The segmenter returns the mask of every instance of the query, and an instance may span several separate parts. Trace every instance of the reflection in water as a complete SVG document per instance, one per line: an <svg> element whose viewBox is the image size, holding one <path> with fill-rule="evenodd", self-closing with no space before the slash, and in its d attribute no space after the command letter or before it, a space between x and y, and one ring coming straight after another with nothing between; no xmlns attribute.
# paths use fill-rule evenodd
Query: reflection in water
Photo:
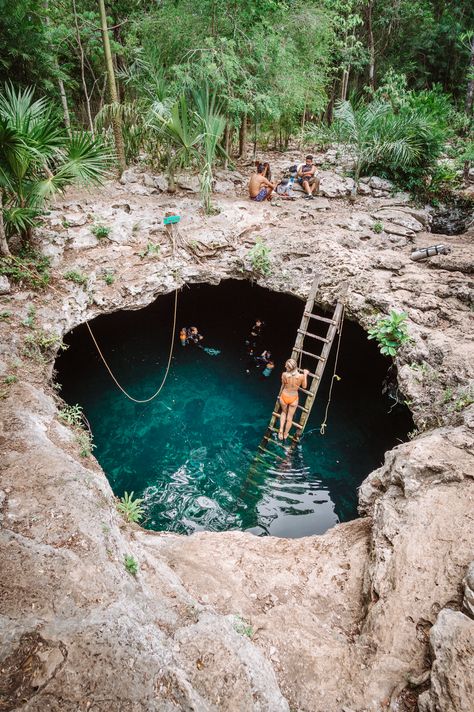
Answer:
<svg viewBox="0 0 474 712"><path fill-rule="evenodd" d="M227 283L220 287L194 287L181 295L178 309L183 323L199 323L208 345L221 351L216 355L177 343L169 378L158 399L142 406L126 400L112 383L82 326L69 337L71 348L58 358L57 366L65 400L82 405L93 429L96 447L95 453L118 496L131 491L144 498L147 528L187 533L200 530L246 529L258 535L299 536L321 533L338 522L356 516L356 489L363 478L383 461L383 453L412 427L406 409L396 409L389 415L389 399L381 396L381 386L388 365L356 325L345 326L338 374L343 378L334 390L327 434L323 438L319 432L332 365L328 367L320 396L300 445L282 461L273 461L269 467L254 463L255 452L264 432L279 389L279 374L290 351L303 305L293 298L275 295L243 283ZM145 398L156 389L166 364L171 314L170 296L141 311L121 313L95 320L93 329L120 383L138 398ZM242 347L245 334L258 314L268 322L262 346L271 349L276 363L275 374L262 380L257 372L245 374L247 359Z"/></svg>

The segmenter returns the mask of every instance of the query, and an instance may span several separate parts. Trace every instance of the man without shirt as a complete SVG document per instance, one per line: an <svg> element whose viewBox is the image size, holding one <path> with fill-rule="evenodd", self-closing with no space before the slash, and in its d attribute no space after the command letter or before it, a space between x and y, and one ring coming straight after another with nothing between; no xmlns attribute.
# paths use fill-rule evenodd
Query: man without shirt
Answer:
<svg viewBox="0 0 474 712"><path fill-rule="evenodd" d="M265 200L269 200L276 185L267 180L264 175L265 167L263 164L259 164L255 173L252 173L249 183L249 195L251 199L257 202L261 202Z"/></svg>

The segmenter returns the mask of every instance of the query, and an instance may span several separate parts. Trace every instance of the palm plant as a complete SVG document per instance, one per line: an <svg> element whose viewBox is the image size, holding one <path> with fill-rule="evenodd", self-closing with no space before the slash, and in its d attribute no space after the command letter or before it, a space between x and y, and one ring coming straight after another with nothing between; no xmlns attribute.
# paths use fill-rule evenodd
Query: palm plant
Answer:
<svg viewBox="0 0 474 712"><path fill-rule="evenodd" d="M366 105L360 105L354 108L349 101L342 101L336 106L334 123L330 126L318 128L313 126L310 130L310 138L314 141L334 141L345 145L354 158L355 164L354 173L355 183L357 188L362 171L383 166L384 171L392 174L421 165L424 160L424 149L430 142L434 128L424 113L409 109L395 113L391 105L380 101L374 101Z"/></svg>
<svg viewBox="0 0 474 712"><path fill-rule="evenodd" d="M198 155L198 146L202 138L200 130L186 96L182 95L173 105L170 110L166 110L161 101L151 107L148 123L150 128L156 131L166 147L166 161L168 176L168 192L176 192L176 173L178 169L188 167Z"/></svg>
<svg viewBox="0 0 474 712"><path fill-rule="evenodd" d="M216 101L215 95L210 94L208 86L207 85L200 90L193 93L196 109L198 124L201 130L202 140L200 144L199 156L201 166L200 183L201 195L205 212L209 215L212 211L211 199L213 180L213 174L212 170L221 137L224 131L226 121Z"/></svg>
<svg viewBox="0 0 474 712"><path fill-rule="evenodd" d="M34 100L32 88L16 90L12 85L6 85L0 97L0 188L1 200L0 223L0 253L9 255L8 238L15 233L27 238L36 225L48 199L71 183L90 185L101 184L111 164L112 156L100 139L94 139L86 131L76 131L69 136L63 127L52 103L45 97Z"/></svg>

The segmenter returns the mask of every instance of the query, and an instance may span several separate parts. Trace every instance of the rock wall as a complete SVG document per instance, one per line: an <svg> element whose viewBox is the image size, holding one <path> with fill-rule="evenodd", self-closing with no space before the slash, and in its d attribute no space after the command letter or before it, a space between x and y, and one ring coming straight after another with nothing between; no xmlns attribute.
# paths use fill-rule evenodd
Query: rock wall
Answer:
<svg viewBox="0 0 474 712"><path fill-rule="evenodd" d="M4 314L0 352L1 394L1 485L0 708L4 710L110 711L191 710L339 712L409 711L418 703L423 712L467 712L472 702L473 606L472 566L474 533L472 456L474 408L469 405L473 358L469 332L472 250L468 235L451 238L452 253L423 264L409 261L410 247L431 244L428 213L408 204L405 198L361 196L353 209L337 198L328 203L298 201L278 206L252 204L239 197L218 197L219 215L204 218L192 194L171 200L137 175L134 186L109 184L100 197L74 196L51 212L40 237L54 263L52 287L40 294L4 287L0 310ZM410 403L420 434L387 454L384 466L369 476L360 491L361 519L335 527L328 534L296 540L262 539L238 532L196 534L189 538L153 533L125 524L117 512L109 483L94 458L82 458L73 431L58 420L58 399L49 383L52 353L27 348L31 333L61 334L98 314L123 308L139 308L186 282L217 282L230 277L254 278L264 287L305 297L316 271L321 273L320 304L333 305L343 281L349 282L348 316L368 327L377 311L406 310L412 339L397 355L399 390ZM258 236L271 247L272 272L267 278L254 273L248 251ZM179 248L175 253L160 220L168 209L181 213ZM93 222L111 226L110 236L100 241L90 232ZM79 287L63 277L71 269L85 274L88 284ZM133 556L140 567L136 578L125 570L124 556ZM383 212L383 227L394 225L409 232L378 231Z"/></svg>

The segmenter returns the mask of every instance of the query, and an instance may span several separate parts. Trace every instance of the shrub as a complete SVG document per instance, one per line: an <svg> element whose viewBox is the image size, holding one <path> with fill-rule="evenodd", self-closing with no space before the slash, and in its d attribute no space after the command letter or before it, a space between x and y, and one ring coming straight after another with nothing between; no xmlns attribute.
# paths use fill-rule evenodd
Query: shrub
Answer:
<svg viewBox="0 0 474 712"><path fill-rule="evenodd" d="M88 282L87 276L80 272L74 270L70 270L63 275L66 280L70 281L82 286L86 286Z"/></svg>
<svg viewBox="0 0 474 712"><path fill-rule="evenodd" d="M15 375L8 375L6 376L5 376L3 381L5 385L10 385L17 382L18 381L18 377Z"/></svg>
<svg viewBox="0 0 474 712"><path fill-rule="evenodd" d="M44 289L49 283L51 278L49 269L50 267L50 259L41 254L31 250L22 250L18 256L11 255L0 258L0 275L6 275L12 282L17 283L22 287L30 288L36 290Z"/></svg>
<svg viewBox="0 0 474 712"><path fill-rule="evenodd" d="M96 446L92 443L92 437L89 432L82 431L76 434L75 440L79 446L80 452L80 456L86 458L91 457L92 453Z"/></svg>
<svg viewBox="0 0 474 712"><path fill-rule="evenodd" d="M146 248L142 252L138 253L140 258L142 259L149 256L152 257L158 257L160 253L160 245L148 242Z"/></svg>
<svg viewBox="0 0 474 712"><path fill-rule="evenodd" d="M135 576L137 575L139 567L138 568L138 563L134 558L134 557L128 554L124 556L124 565L127 572L132 575Z"/></svg>
<svg viewBox="0 0 474 712"><path fill-rule="evenodd" d="M239 634L244 635L252 639L254 633L253 628L250 624L239 616L235 616L234 628Z"/></svg>
<svg viewBox="0 0 474 712"><path fill-rule="evenodd" d="M380 317L374 326L368 331L369 335L368 338L376 340L382 354L391 356L395 356L400 346L410 340L405 322L408 316L404 313L398 313L392 309L388 317Z"/></svg>
<svg viewBox="0 0 474 712"><path fill-rule="evenodd" d="M133 499L134 492L129 493L125 491L124 495L117 504L117 509L124 517L127 522L137 522L141 520L143 516L143 509L140 505L144 500L139 498Z"/></svg>
<svg viewBox="0 0 474 712"><path fill-rule="evenodd" d="M103 239L108 237L111 231L111 228L101 224L96 224L91 227L91 231L93 235L94 234L97 239Z"/></svg>
<svg viewBox="0 0 474 712"><path fill-rule="evenodd" d="M103 273L102 278L107 285L109 286L113 284L115 280L115 275L113 271L108 270Z"/></svg>
<svg viewBox="0 0 474 712"><path fill-rule="evenodd" d="M59 410L58 414L60 419L67 424L78 427L82 426L83 422L83 413L82 408L79 404L71 405L66 404Z"/></svg>
<svg viewBox="0 0 474 712"><path fill-rule="evenodd" d="M264 243L261 238L257 238L256 243L249 251L249 256L253 271L258 274L265 276L269 275L271 271L271 263L270 258L271 250Z"/></svg>
<svg viewBox="0 0 474 712"><path fill-rule="evenodd" d="M382 222L381 221L377 221L373 224L372 229L375 233L379 234L384 231L384 226Z"/></svg>
<svg viewBox="0 0 474 712"><path fill-rule="evenodd" d="M46 357L48 360L53 358L58 350L65 350L69 347L63 343L61 336L53 332L48 332L42 329L36 329L31 333L26 336L25 341L24 354L28 357L43 363Z"/></svg>
<svg viewBox="0 0 474 712"><path fill-rule="evenodd" d="M35 324L36 316L36 310L33 304L28 307L27 317L22 321L22 325L29 328L34 328Z"/></svg>

